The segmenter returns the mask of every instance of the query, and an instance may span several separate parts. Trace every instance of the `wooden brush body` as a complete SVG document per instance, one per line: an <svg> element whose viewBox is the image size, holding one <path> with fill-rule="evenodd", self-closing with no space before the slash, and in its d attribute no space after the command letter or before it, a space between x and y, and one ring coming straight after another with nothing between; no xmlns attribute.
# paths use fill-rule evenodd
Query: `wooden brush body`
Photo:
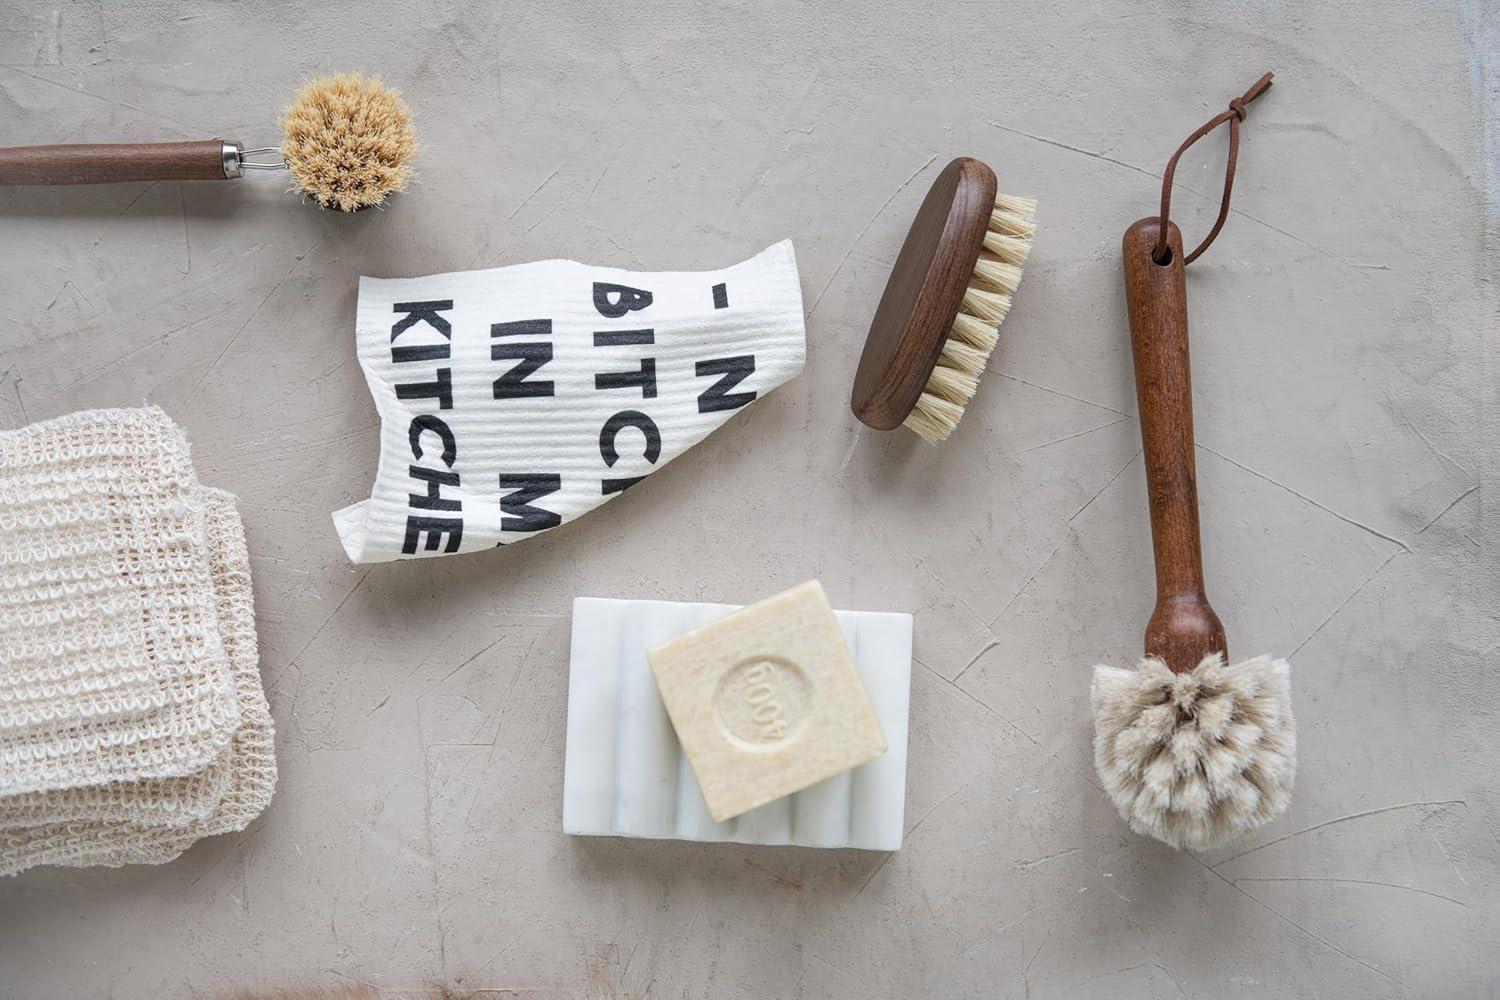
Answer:
<svg viewBox="0 0 1500 1000"><path fill-rule="evenodd" d="M1145 654L1162 659L1176 673L1191 671L1210 653L1228 654L1224 630L1205 593L1197 496L1186 295L1181 237L1176 225L1169 223L1168 260L1163 265L1152 258L1160 220L1148 217L1133 224L1123 237L1124 269L1156 570L1157 602L1145 632Z"/></svg>
<svg viewBox="0 0 1500 1000"><path fill-rule="evenodd" d="M962 156L952 161L933 183L910 228L874 316L856 376L851 403L856 417L873 428L887 430L899 427L916 404L938 360L980 253L997 192L997 178L987 164Z"/></svg>

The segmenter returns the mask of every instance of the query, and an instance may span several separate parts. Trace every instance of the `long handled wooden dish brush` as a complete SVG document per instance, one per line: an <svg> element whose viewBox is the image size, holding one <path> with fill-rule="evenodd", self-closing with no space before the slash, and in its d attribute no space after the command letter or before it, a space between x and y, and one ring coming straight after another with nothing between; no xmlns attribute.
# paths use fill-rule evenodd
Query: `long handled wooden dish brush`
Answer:
<svg viewBox="0 0 1500 1000"><path fill-rule="evenodd" d="M246 150L239 143L220 139L149 143L67 144L0 148L0 186L94 184L167 180L222 180L239 178L248 170L290 170L296 188L322 206L349 212L381 204L390 193L404 190L412 172L409 163L417 148L408 107L399 95L375 80L354 73L310 80L283 113L281 122L285 137L281 147ZM258 154L279 154L279 158L261 162L251 158Z"/></svg>
<svg viewBox="0 0 1500 1000"><path fill-rule="evenodd" d="M1133 829L1180 848L1206 849L1226 844L1277 816L1288 804L1295 773L1295 731L1287 660L1261 656L1228 666L1226 634L1205 593L1197 501L1184 267L1211 243L1226 217L1237 149L1237 126L1245 105L1271 84L1269 73L1228 111L1201 129L1173 157L1166 172L1162 216L1136 221L1123 236L1124 269L1156 569L1157 601L1145 632L1145 657L1135 670L1096 666L1090 695L1095 717L1095 763L1108 795ZM1184 257L1180 233L1167 216L1173 168L1183 149L1225 120L1231 121L1231 149L1220 219L1199 249Z"/></svg>

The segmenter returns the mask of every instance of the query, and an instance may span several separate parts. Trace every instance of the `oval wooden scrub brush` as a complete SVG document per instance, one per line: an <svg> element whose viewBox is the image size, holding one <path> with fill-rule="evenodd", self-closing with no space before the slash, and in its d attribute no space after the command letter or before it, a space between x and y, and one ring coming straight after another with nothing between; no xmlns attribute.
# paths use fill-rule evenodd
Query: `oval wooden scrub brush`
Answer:
<svg viewBox="0 0 1500 1000"><path fill-rule="evenodd" d="M404 190L411 176L410 162L417 148L408 107L398 94L375 79L356 74L342 74L309 80L280 118L285 137L281 147L245 150L239 143L220 139L156 143L72 144L0 148L0 185L67 185L168 180L223 180L241 177L247 170L290 170L295 188L324 207L349 212L383 203L388 194ZM251 156L277 153L280 160L254 161Z"/></svg>
<svg viewBox="0 0 1500 1000"><path fill-rule="evenodd" d="M1190 138L1172 158L1165 173L1162 215L1133 223L1123 237L1124 270L1156 570L1157 600L1145 632L1145 656L1136 670L1096 666L1090 695L1095 718L1095 763L1108 795L1133 829L1179 848L1205 849L1221 846L1278 816L1288 804L1295 775L1295 732L1287 661L1264 655L1228 666L1225 632L1205 594L1197 500L1184 267L1209 245L1227 217L1243 107L1270 86L1270 74ZM1179 230L1168 219L1171 180L1178 156L1193 142L1224 121L1231 122L1230 152L1220 218L1200 247L1184 257Z"/></svg>
<svg viewBox="0 0 1500 1000"><path fill-rule="evenodd" d="M998 342L998 328L1008 312L1032 243L1036 202L1031 199L998 194L994 171L978 160L960 156L939 174L917 213L876 310L857 371L851 401L853 412L864 424L883 431L903 424L934 444L952 434L977 388L988 358Z"/></svg>

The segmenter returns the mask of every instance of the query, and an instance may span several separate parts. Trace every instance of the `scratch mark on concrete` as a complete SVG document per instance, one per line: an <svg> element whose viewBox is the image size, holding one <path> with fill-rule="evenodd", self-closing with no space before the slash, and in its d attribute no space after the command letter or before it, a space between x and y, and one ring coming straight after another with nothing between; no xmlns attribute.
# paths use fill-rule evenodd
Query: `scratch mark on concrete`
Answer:
<svg viewBox="0 0 1500 1000"><path fill-rule="evenodd" d="M151 181L144 186L117 214L115 218L120 218L127 214L135 205L160 183L160 181ZM107 229L90 245L89 250L91 252L98 247L105 237Z"/></svg>
<svg viewBox="0 0 1500 1000"><path fill-rule="evenodd" d="M504 640L507 636L503 635L491 642L453 668L419 694L416 700L419 702L429 694L492 648Z"/></svg>
<svg viewBox="0 0 1500 1000"><path fill-rule="evenodd" d="M373 570L373 566L365 571L335 608L320 624L311 636L288 662L287 666L268 687L275 688L277 682L286 671L297 665L299 659L320 635L359 589Z"/></svg>
<svg viewBox="0 0 1500 1000"><path fill-rule="evenodd" d="M965 665L955 676L954 683L960 678L981 658L990 651L998 647L1001 643L999 639L995 638L986 643Z"/></svg>
<svg viewBox="0 0 1500 1000"><path fill-rule="evenodd" d="M912 661L927 671L936 679L995 718L1005 722L1030 741L1028 734L1016 727L997 712L993 708L966 689L962 688L922 661L914 656Z"/></svg>
<svg viewBox="0 0 1500 1000"><path fill-rule="evenodd" d="M232 858L236 857L241 850L249 846L255 838L259 836L266 826L265 813L258 817L222 855L217 861L210 865L191 880L190 885L196 885L203 877L219 868Z"/></svg>
<svg viewBox="0 0 1500 1000"><path fill-rule="evenodd" d="M820 955L815 953L810 953L811 957L839 973L855 981L863 986L867 986L864 980L859 976L850 970L837 965ZM873 995L871 992L864 995Z"/></svg>
<svg viewBox="0 0 1500 1000"><path fill-rule="evenodd" d="M58 392L63 392L105 373L115 366L164 342L179 333L229 312L234 307L232 303L226 307L208 315L196 318L169 330L153 338L146 343L104 363L80 376L61 388Z"/></svg>
<svg viewBox="0 0 1500 1000"><path fill-rule="evenodd" d="M987 368L985 372L1002 377L1054 395L1117 414L1132 419L1133 415L1125 411L1054 388L1031 381L1016 375L992 368Z"/></svg>
<svg viewBox="0 0 1500 1000"><path fill-rule="evenodd" d="M993 631L994 626L1005 614L1014 603L1022 596L1041 573L1045 570L1052 560L1061 549L1073 536L1068 535L1059 541L1031 574L1026 579L995 616L986 625ZM954 679L955 683L978 661L976 656Z"/></svg>
<svg viewBox="0 0 1500 1000"><path fill-rule="evenodd" d="M628 248L623 246L611 237L606 236L606 240L613 246L630 257L632 261L638 265L642 262L636 253Z"/></svg>
<svg viewBox="0 0 1500 1000"><path fill-rule="evenodd" d="M1395 804L1354 813L1328 820L1274 839L1265 843L1238 853L1207 867L1214 871L1232 862L1280 843L1320 829L1354 820L1388 812L1427 807L1442 808L1457 805L1468 806L1467 800L1463 799L1453 800L1431 800Z"/></svg>
<svg viewBox="0 0 1500 1000"><path fill-rule="evenodd" d="M1068 521L1070 525L1085 511L1108 490L1113 483L1143 454L1143 447L1137 449L1131 457L1104 485L1100 490L1069 517Z"/></svg>
<svg viewBox="0 0 1500 1000"><path fill-rule="evenodd" d="M1122 416L1113 420L1045 442L1041 444L1024 449L1022 453L1026 453L1047 448L1077 438L1081 437L1126 421L1131 418Z"/></svg>
<svg viewBox="0 0 1500 1000"><path fill-rule="evenodd" d="M640 942L638 941L633 946L620 973L620 981L622 985L627 977L629 969L634 957L640 946Z"/></svg>
<svg viewBox="0 0 1500 1000"><path fill-rule="evenodd" d="M860 424L856 429L850 440L849 446L840 464L837 478L842 481L846 476L858 444L863 434L864 425Z"/></svg>
<svg viewBox="0 0 1500 1000"><path fill-rule="evenodd" d="M1159 180L1161 175L1145 168L1107 155L1019 129L991 120L988 124L1002 131L1024 137L1041 143L1113 164Z"/></svg>
<svg viewBox="0 0 1500 1000"><path fill-rule="evenodd" d="M380 993L379 987L373 982L369 981L328 966L325 970L331 974L355 984L363 988L375 991Z"/></svg>
<svg viewBox="0 0 1500 1000"><path fill-rule="evenodd" d="M87 97L111 106L131 110L182 129L207 137L209 133L202 129L164 117L143 107L99 95L49 78L38 74L27 72L14 65L0 64L0 69L5 69L38 82L44 83L75 94Z"/></svg>
<svg viewBox="0 0 1500 1000"><path fill-rule="evenodd" d="M1477 483L1458 496L1451 502L1437 515L1419 530L1419 535L1424 533L1444 517L1460 503L1468 497L1480 489L1482 484Z"/></svg>
<svg viewBox="0 0 1500 1000"><path fill-rule="evenodd" d="M1428 834L1453 871L1455 875L1463 885L1467 886L1468 883L1461 870L1450 853L1437 836L1429 830Z"/></svg>
<svg viewBox="0 0 1500 1000"><path fill-rule="evenodd" d="M604 168L599 174L585 199L585 202L591 201L600 184L609 171L613 163L606 163Z"/></svg>
<svg viewBox="0 0 1500 1000"><path fill-rule="evenodd" d="M1018 861L1013 866L1017 872L1024 873L1053 861L1076 854L1080 853L1080 848L1071 848L1065 850L1046 855L1035 859Z"/></svg>
<svg viewBox="0 0 1500 1000"><path fill-rule="evenodd" d="M71 279L66 279L56 293L53 298L45 308L43 312L50 312L56 305L62 295L72 284Z"/></svg>
<svg viewBox="0 0 1500 1000"><path fill-rule="evenodd" d="M530 226L528 226L526 232L529 233L538 227L548 219L562 206L563 202L558 202L550 208Z"/></svg>
<svg viewBox="0 0 1500 1000"><path fill-rule="evenodd" d="M1386 566L1403 552L1399 550L1392 553L1362 582L1306 637L1288 654L1287 659L1292 659L1309 642L1317 635L1384 570Z"/></svg>
<svg viewBox="0 0 1500 1000"><path fill-rule="evenodd" d="M1045 750L1036 738L990 705L957 684L955 680L948 679L923 662L913 656L913 661L925 669L940 681L956 692L973 702L1035 747Z"/></svg>
<svg viewBox="0 0 1500 1000"><path fill-rule="evenodd" d="M1469 904L1455 898L1417 887L1380 881L1326 877L1246 877L1231 880L1232 884L1249 883L1313 882L1318 883L1364 885L1386 887L1430 896L1454 903L1467 909Z"/></svg>
<svg viewBox="0 0 1500 1000"><path fill-rule="evenodd" d="M1001 124L992 120L988 124L1002 131L1116 165L1158 180L1162 179L1162 174L1113 157L1108 155ZM1370 267L1371 265L1355 265L1307 240L1240 209L1231 207L1230 212L1305 246L1322 256L1358 267ZM1174 187L1202 199L1217 201L1220 195L1210 195L1192 188L1178 180Z"/></svg>
<svg viewBox="0 0 1500 1000"><path fill-rule="evenodd" d="M511 681L506 690L505 696L502 700L502 706L513 704L513 694L520 679L525 672L533 651L542 634L538 632L532 639L523 655L512 676Z"/></svg>
<svg viewBox="0 0 1500 1000"><path fill-rule="evenodd" d="M1080 771L1064 760L1058 752L1050 752L1033 736L1013 721L967 690L958 685L955 680L950 680L914 656L912 661L922 668L953 691L971 701L1036 748L1047 754L1049 760L1053 761L1076 777L1102 792L1103 788L1090 774Z"/></svg>
<svg viewBox="0 0 1500 1000"><path fill-rule="evenodd" d="M851 252L860 242L869 229L894 199L937 159L938 155L935 151L924 163L915 170L897 187L876 212L871 215L849 248Z"/></svg>
<svg viewBox="0 0 1500 1000"><path fill-rule="evenodd" d="M1433 443L1426 433L1425 433L1402 412L1401 417L1403 423L1419 437L1432 453L1464 474L1467 479L1476 479L1472 472Z"/></svg>
<svg viewBox="0 0 1500 1000"><path fill-rule="evenodd" d="M1118 898L1127 903L1133 903L1133 900L1115 887L1113 880L1113 874L1103 872L1085 862L1085 866L1089 868L1096 876L1100 878L1107 889Z"/></svg>
<svg viewBox="0 0 1500 1000"><path fill-rule="evenodd" d="M470 974L459 978L459 982L475 979L500 957L501 957L525 935L526 931L522 930L516 934L513 938Z"/></svg>
<svg viewBox="0 0 1500 1000"><path fill-rule="evenodd" d="M1162 972L1172 983L1177 990L1179 994L1185 998L1189 996L1183 988L1181 984L1166 966L1159 959L1157 955L1158 960L1149 963L1155 968Z"/></svg>
<svg viewBox="0 0 1500 1000"><path fill-rule="evenodd" d="M1013 992L1016 986L1024 982L1027 984L1024 992L1026 996L1030 995L1029 981L1027 979L1030 969L1041 952L1051 940L1051 935L1048 935L1032 954L1031 957L1008 989L1006 996L1007 1000Z"/></svg>
<svg viewBox="0 0 1500 1000"><path fill-rule="evenodd" d="M1309 930L1257 897L1240 887L1190 852L1185 852L1210 874L1238 893L1277 917L1309 938L1320 943L1329 949L1351 961L1405 988L1406 984L1396 977L1338 947L1331 942Z"/></svg>
<svg viewBox="0 0 1500 1000"><path fill-rule="evenodd" d="M894 852L887 854L879 863L861 885L855 894L850 899L851 904L858 899L895 855Z"/></svg>
<svg viewBox="0 0 1500 1000"><path fill-rule="evenodd" d="M903 837L903 841L909 840L916 831L920 827L935 813L944 805L963 790L962 785L945 796L918 819L906 832Z"/></svg>
<svg viewBox="0 0 1500 1000"><path fill-rule="evenodd" d="M744 864L768 876L779 886L798 893L805 891L806 887L803 882L791 879L776 872L747 858Z"/></svg>
<svg viewBox="0 0 1500 1000"><path fill-rule="evenodd" d="M182 273L186 275L191 273L192 261L192 256L189 232L189 221L185 201L185 192L184 183L178 182L185 255L185 269Z"/></svg>
<svg viewBox="0 0 1500 1000"><path fill-rule="evenodd" d="M22 378L18 373L13 382L14 390L17 402L22 414L23 425L31 423L30 421L21 390Z"/></svg>
<svg viewBox="0 0 1500 1000"><path fill-rule="evenodd" d="M994 617L987 622L986 626L992 633L995 625L1047 567L1063 546L1073 539L1074 535L1070 533L1059 541ZM1142 453L1143 449L1138 448L1128 461L1087 501L1074 512L1068 519L1069 526L1102 495L1134 462ZM956 684L978 659L977 656L952 680Z"/></svg>
<svg viewBox="0 0 1500 1000"><path fill-rule="evenodd" d="M431 774L432 766L423 727L423 717L419 706L416 717L417 744L422 757L424 824L428 857L435 860L431 866L432 916L439 947L439 972L442 979L447 980L446 949L446 936L444 928L439 866L436 862L436 847L431 814Z"/></svg>
<svg viewBox="0 0 1500 1000"><path fill-rule="evenodd" d="M1410 551L1410 546L1402 540L1339 512L1287 485L1265 474L1247 466L1200 442L1197 447L1248 473L1276 486L1342 521L1399 546L1404 550Z"/></svg>
<svg viewBox="0 0 1500 1000"><path fill-rule="evenodd" d="M997 937L1002 933L1012 927L1039 911L1041 907L1031 907L1020 915L1008 921L997 928L991 933Z"/></svg>
<svg viewBox="0 0 1500 1000"><path fill-rule="evenodd" d="M909 549L904 550L915 559L915 567L924 570L939 586L942 596L950 597L960 606L981 626L986 626L985 621L969 604L966 600L952 588L935 572L924 558L916 555Z"/></svg>
<svg viewBox="0 0 1500 1000"><path fill-rule="evenodd" d="M870 228L894 199L937 159L938 154L934 153L905 180L901 183L867 221L843 255L814 300L807 313L809 319L816 310L822 299L848 259Z"/></svg>
<svg viewBox="0 0 1500 1000"><path fill-rule="evenodd" d="M506 218L506 222L511 221L560 171L560 167L553 169L542 182L535 187L516 207ZM498 259L498 254L497 257L491 260Z"/></svg>
<svg viewBox="0 0 1500 1000"><path fill-rule="evenodd" d="M243 333L252 324L266 304L301 265L307 261L326 238L326 233L303 254L297 257L283 276L279 279L262 299L246 320L234 333L207 369L194 385L185 398L185 402L192 399Z"/></svg>

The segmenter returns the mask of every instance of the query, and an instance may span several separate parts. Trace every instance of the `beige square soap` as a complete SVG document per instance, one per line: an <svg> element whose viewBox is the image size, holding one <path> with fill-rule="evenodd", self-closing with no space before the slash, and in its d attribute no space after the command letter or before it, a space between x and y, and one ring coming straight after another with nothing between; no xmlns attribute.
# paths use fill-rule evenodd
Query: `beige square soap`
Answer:
<svg viewBox="0 0 1500 1000"><path fill-rule="evenodd" d="M648 651L647 657L669 716L714 820L721 822L870 761L887 751L887 742L820 582L812 581L730 615Z"/></svg>

